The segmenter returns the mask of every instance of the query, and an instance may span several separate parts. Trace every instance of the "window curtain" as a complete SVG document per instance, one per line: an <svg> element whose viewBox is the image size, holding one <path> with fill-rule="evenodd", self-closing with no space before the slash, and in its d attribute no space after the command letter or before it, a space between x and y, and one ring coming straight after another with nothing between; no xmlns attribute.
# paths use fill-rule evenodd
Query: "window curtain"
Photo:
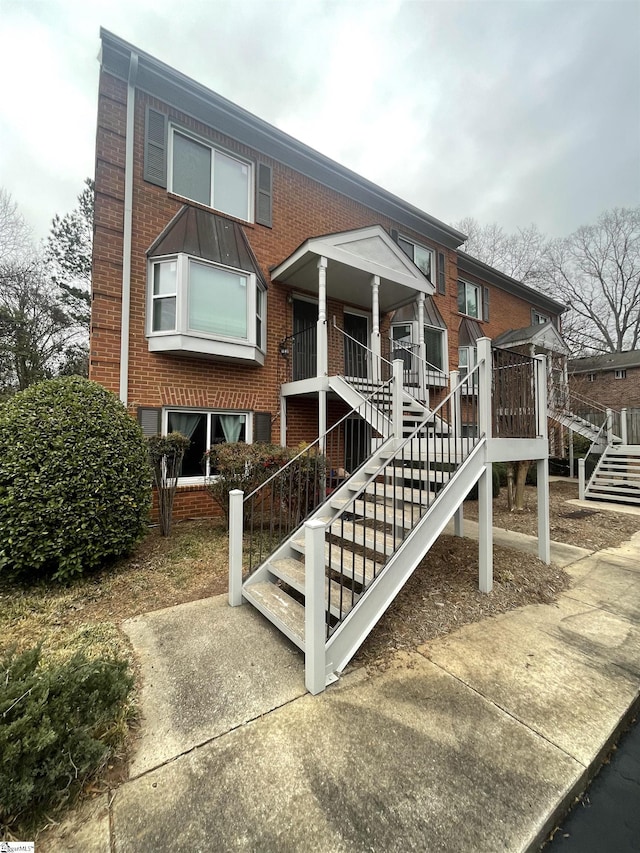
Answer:
<svg viewBox="0 0 640 853"><path fill-rule="evenodd" d="M183 413L171 412L169 417L170 421L170 431L175 431L179 432L187 438L191 439L200 419L203 415L199 414Z"/></svg>
<svg viewBox="0 0 640 853"><path fill-rule="evenodd" d="M220 415L219 417L226 443L234 443L238 441L244 422L244 417L236 415Z"/></svg>

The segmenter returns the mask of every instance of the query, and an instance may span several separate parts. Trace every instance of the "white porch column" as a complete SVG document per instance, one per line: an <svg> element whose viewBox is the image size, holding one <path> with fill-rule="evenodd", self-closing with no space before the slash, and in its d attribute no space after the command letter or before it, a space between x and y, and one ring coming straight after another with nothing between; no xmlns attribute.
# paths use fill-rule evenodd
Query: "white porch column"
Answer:
<svg viewBox="0 0 640 853"><path fill-rule="evenodd" d="M623 445L628 445L628 436L627 413L627 409L622 407L621 412L621 441Z"/></svg>
<svg viewBox="0 0 640 853"><path fill-rule="evenodd" d="M317 375L319 377L328 375L328 354L327 321L326 281L327 269L327 258L322 256L318 260L318 310L317 333Z"/></svg>
<svg viewBox="0 0 640 853"><path fill-rule="evenodd" d="M326 441L325 434L327 430L327 390L322 390L318 392L318 429L320 438L319 445L319 451L324 454L326 447Z"/></svg>
<svg viewBox="0 0 640 853"><path fill-rule="evenodd" d="M613 420L612 411L609 407L606 410L606 426L607 444L612 446L613 442Z"/></svg>
<svg viewBox="0 0 640 853"><path fill-rule="evenodd" d="M379 276L374 275L371 282L372 290L372 319L371 342L371 349L373 353L373 361L371 373L371 377L374 381L379 382L381 375L381 367L380 360L381 350L380 327L379 294L380 280Z"/></svg>
<svg viewBox="0 0 640 853"><path fill-rule="evenodd" d="M287 441L287 398L281 395L280 402L280 444L282 447L286 447Z"/></svg>
<svg viewBox="0 0 640 853"><path fill-rule="evenodd" d="M427 378L426 373L427 369L426 362L426 348L424 334L424 317L425 293L419 293L417 300L418 328L418 349L420 358L419 369L419 381L422 394L421 400L427 401Z"/></svg>
<svg viewBox="0 0 640 853"><path fill-rule="evenodd" d="M403 433L403 382L404 362L400 359L393 360L392 412L392 434L395 439L401 440Z"/></svg>

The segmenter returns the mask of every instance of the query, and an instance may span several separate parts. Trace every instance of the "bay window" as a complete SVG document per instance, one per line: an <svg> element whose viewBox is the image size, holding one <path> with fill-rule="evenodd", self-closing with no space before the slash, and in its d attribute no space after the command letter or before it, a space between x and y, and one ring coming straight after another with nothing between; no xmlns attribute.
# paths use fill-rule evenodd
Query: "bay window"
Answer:
<svg viewBox="0 0 640 853"><path fill-rule="evenodd" d="M459 357L459 364L458 368L460 381L464 381L477 365L477 350L475 347L467 346L463 346L458 349ZM477 384L476 373L471 381L474 386Z"/></svg>
<svg viewBox="0 0 640 853"><path fill-rule="evenodd" d="M224 266L180 253L173 257L151 259L150 272L148 331L150 351L182 351L222 357L239 358L260 363L264 363L266 295L262 284L254 273Z"/></svg>
<svg viewBox="0 0 640 853"><path fill-rule="evenodd" d="M423 273L430 282L432 280L433 258L433 251L429 249L403 237L398 236L398 245Z"/></svg>
<svg viewBox="0 0 640 853"><path fill-rule="evenodd" d="M213 146L179 131L175 128L171 128L170 137L170 179L169 188L174 193L243 220L250 221L252 217L253 173L251 164Z"/></svg>
<svg viewBox="0 0 640 853"><path fill-rule="evenodd" d="M429 369L445 370L444 349L444 340L445 334L443 329L424 325L424 338L425 344L427 365Z"/></svg>

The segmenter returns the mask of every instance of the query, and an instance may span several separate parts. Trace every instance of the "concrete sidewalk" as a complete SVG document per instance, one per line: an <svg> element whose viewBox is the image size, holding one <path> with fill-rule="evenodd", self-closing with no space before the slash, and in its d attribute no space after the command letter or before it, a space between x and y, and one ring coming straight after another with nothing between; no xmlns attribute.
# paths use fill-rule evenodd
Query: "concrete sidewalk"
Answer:
<svg viewBox="0 0 640 853"><path fill-rule="evenodd" d="M129 780L112 794L92 802L58 831L53 849L129 853L169 851L469 851L474 853L536 849L588 776L640 694L640 532L622 546L591 554L558 547L553 554L573 577L574 585L553 605L530 606L468 626L406 654L398 654L387 671L372 674L355 669L318 697L304 692L302 657L249 606L231 609L223 596L152 613L124 623L142 665L144 721ZM510 546L535 547L536 539L515 537Z"/></svg>

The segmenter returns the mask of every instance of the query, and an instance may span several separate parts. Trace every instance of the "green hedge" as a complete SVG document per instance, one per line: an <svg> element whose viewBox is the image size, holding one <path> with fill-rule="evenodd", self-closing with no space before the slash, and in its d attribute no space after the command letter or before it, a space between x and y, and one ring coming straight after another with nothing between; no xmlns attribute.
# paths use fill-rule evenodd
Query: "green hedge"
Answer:
<svg viewBox="0 0 640 853"><path fill-rule="evenodd" d="M5 575L35 578L46 577L63 580L100 566L105 560L127 554L145 530L151 495L147 447L139 427L115 396L98 384L78 377L45 381L17 394L0 406L0 572Z"/></svg>

